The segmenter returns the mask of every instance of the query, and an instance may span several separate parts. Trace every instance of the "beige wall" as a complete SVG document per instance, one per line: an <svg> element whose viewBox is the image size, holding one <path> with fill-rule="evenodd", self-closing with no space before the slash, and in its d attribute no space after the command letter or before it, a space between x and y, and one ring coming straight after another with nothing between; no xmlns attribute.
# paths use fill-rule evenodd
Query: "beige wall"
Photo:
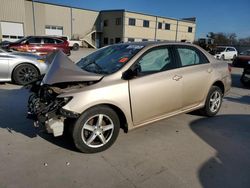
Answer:
<svg viewBox="0 0 250 188"><path fill-rule="evenodd" d="M25 11L24 0L1 0L0 5L0 21L14 22L21 23L25 24ZM1 27L0 30L0 37L2 37L1 32ZM24 31L25 33L25 30Z"/></svg>
<svg viewBox="0 0 250 188"><path fill-rule="evenodd" d="M106 12L101 12L101 19L102 31L102 35L101 44L104 45L103 42L104 42L104 38L108 38L110 45L110 39L114 39L113 40L115 43L115 38L121 38L122 41L123 39L123 11L114 11L108 12L104 11ZM121 18L121 25L116 25L116 18ZM106 27L104 27L104 23L103 25L104 20L108 20L108 26Z"/></svg>
<svg viewBox="0 0 250 188"><path fill-rule="evenodd" d="M188 42L193 42L195 38L196 24L191 22L181 21L179 21L178 26L178 30L177 39L178 41L185 40L190 41ZM188 27L192 27L192 33L189 33L188 31Z"/></svg>
<svg viewBox="0 0 250 188"><path fill-rule="evenodd" d="M155 40L169 40L173 41L177 39L177 41L186 40L190 42L194 42L196 27L196 23L167 18L120 10L121 11L100 11L102 12L95 11L72 8L48 4L44 3L34 2L36 33L34 33L34 27L32 3L31 1L21 0L1 0L0 13L0 21L6 21L22 23L24 24L24 35L45 35L45 25L58 26L63 26L63 35L74 36L79 38L83 37L100 25L102 25L104 20L108 20L108 27L100 27L102 31L101 43L103 44L103 39L108 37L110 45L110 39L113 39L115 43L115 38L121 38L122 41L126 42L129 38L133 38L137 41L141 41L142 39ZM136 26L128 26L129 18L133 18L136 19ZM148 20L150 23L149 28L143 27L143 20ZM116 25L116 18L121 18L123 24L119 25ZM170 24L170 30L165 30L165 23ZM162 22L162 29L158 29L158 22ZM188 33L188 27L193 27L192 33ZM177 36L176 33L176 29L178 28ZM1 35L1 28L0 30L0 37Z"/></svg>
<svg viewBox="0 0 250 188"><path fill-rule="evenodd" d="M125 30L124 34L125 40L126 42L128 38L134 38L136 42L137 41L141 41L142 39L155 40L164 40L173 41L178 40L176 41L186 40L190 42L193 42L195 37L195 23L173 19L161 17L153 16L137 13L129 12L125 12ZM135 18L136 20L136 26L132 26L128 25L129 19L130 18ZM143 27L143 20L149 20L150 24L149 28L147 28ZM165 23L170 24L170 30L165 30ZM192 27L193 29L192 33L188 33L188 27ZM162 29L158 29L158 23L161 22L162 24ZM178 30L177 34L176 32L177 27L178 28ZM178 27L177 26L177 21L178 23Z"/></svg>
<svg viewBox="0 0 250 188"><path fill-rule="evenodd" d="M125 12L125 22L124 37L126 42L128 38L135 38L136 40L136 41L144 39L154 40L155 36L156 18L157 17L145 15L129 12ZM127 23L129 23L129 18L133 18L136 19L136 24L135 26L131 26ZM143 20L148 20L150 23L148 28L144 27L143 26Z"/></svg>
<svg viewBox="0 0 250 188"><path fill-rule="evenodd" d="M25 23L24 25L25 29L25 33L23 33L27 36L30 35L34 35L34 28L33 15L32 2L30 1L25 1Z"/></svg>
<svg viewBox="0 0 250 188"><path fill-rule="evenodd" d="M72 34L74 37L78 37L81 38L92 31L92 30L96 29L95 26L97 25L97 21L99 13L100 12L77 9L72 8L72 22L73 28L72 26L73 31Z"/></svg>
<svg viewBox="0 0 250 188"><path fill-rule="evenodd" d="M37 3L34 3L35 20L36 28L36 35L45 35L45 25L60 26L64 27L63 28L63 35L66 35L71 36L71 15L70 8L66 7L58 6L47 4L40 3L36 2Z"/></svg>
<svg viewBox="0 0 250 188"><path fill-rule="evenodd" d="M157 20L158 24L160 22L162 23L162 29L158 29L158 25L157 26L156 35L156 40L167 40L174 41L176 37L177 20L165 18L158 17ZM165 30L165 24L170 24L170 30Z"/></svg>

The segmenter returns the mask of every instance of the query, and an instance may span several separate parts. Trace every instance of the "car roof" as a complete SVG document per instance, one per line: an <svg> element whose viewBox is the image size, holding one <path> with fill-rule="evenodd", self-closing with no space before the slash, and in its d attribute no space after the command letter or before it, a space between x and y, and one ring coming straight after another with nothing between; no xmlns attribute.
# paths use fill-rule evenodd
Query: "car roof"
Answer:
<svg viewBox="0 0 250 188"><path fill-rule="evenodd" d="M185 42L181 42L165 41L143 41L139 42L129 42L114 44L116 45L120 45L124 44L129 45L127 44L132 45L136 45L140 46L139 45L147 47L149 46L153 46L168 45L179 45L194 46L193 44Z"/></svg>

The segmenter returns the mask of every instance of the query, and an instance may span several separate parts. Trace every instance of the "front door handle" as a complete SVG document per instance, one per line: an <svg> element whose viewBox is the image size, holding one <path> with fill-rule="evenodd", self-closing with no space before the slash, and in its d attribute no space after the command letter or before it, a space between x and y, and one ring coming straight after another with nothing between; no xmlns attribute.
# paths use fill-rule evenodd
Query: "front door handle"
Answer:
<svg viewBox="0 0 250 188"><path fill-rule="evenodd" d="M182 79L182 76L176 75L172 78L172 79L176 81L180 81L178 80Z"/></svg>
<svg viewBox="0 0 250 188"><path fill-rule="evenodd" d="M214 70L211 68L210 68L206 70L208 71L206 72L210 73Z"/></svg>

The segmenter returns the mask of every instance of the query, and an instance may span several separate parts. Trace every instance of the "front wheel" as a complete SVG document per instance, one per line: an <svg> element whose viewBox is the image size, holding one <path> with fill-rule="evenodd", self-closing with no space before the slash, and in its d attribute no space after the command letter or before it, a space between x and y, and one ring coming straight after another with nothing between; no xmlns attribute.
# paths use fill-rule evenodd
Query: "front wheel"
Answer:
<svg viewBox="0 0 250 188"><path fill-rule="evenodd" d="M14 69L12 77L14 82L20 85L24 85L29 83L37 79L39 75L39 73L35 66L34 66L30 64L23 64L19 65Z"/></svg>
<svg viewBox="0 0 250 188"><path fill-rule="evenodd" d="M207 97L204 108L200 110L203 115L211 117L216 115L218 112L221 106L222 102L222 94L223 96L221 89L217 86L212 86L207 96Z"/></svg>
<svg viewBox="0 0 250 188"><path fill-rule="evenodd" d="M114 143L117 138L119 133L120 125L119 118L114 110L106 106L98 106L90 109L83 113L75 123L73 129L72 134L74 143L77 149L78 149L82 152L87 153L94 153L103 151L107 149Z"/></svg>

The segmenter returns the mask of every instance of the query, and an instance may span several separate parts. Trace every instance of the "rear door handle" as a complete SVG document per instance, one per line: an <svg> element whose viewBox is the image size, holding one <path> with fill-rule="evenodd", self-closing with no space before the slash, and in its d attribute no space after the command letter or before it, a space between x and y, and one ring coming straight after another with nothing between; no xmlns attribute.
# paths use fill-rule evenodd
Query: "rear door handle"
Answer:
<svg viewBox="0 0 250 188"><path fill-rule="evenodd" d="M178 80L182 79L182 76L176 75L172 78L172 79L176 81L180 81Z"/></svg>

